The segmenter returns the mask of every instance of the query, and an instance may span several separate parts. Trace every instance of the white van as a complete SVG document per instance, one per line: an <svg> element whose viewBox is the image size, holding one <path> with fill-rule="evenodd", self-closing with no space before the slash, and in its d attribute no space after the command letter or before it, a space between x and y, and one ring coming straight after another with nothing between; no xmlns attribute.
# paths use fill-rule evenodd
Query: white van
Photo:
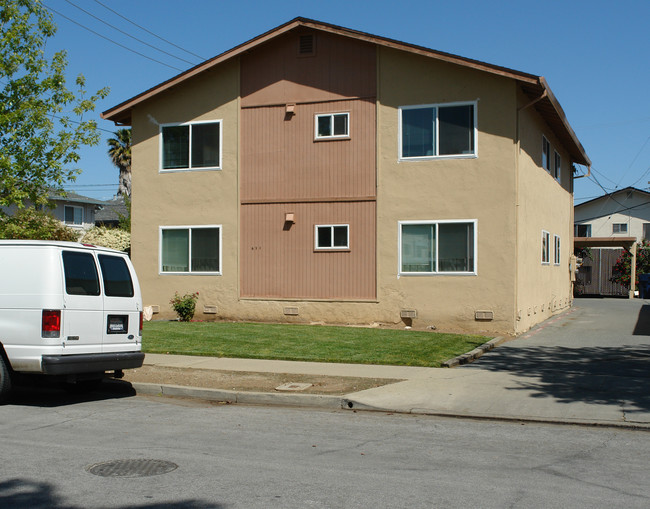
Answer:
<svg viewBox="0 0 650 509"><path fill-rule="evenodd" d="M131 262L125 253L101 247L71 242L14 240L0 240L0 400L7 396L16 375L27 374L64 375L67 381L88 380L99 380L106 375L120 377L123 369L141 367L145 355L141 351L142 329L142 302L139 284Z"/></svg>

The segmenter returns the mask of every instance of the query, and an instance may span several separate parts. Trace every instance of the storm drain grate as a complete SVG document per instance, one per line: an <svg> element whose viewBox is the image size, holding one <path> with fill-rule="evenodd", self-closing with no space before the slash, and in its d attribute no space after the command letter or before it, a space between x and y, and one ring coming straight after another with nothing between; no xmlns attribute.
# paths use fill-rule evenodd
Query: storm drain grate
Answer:
<svg viewBox="0 0 650 509"><path fill-rule="evenodd" d="M87 471L92 474L105 477L144 477L164 474L174 470L179 467L174 463L168 461L151 459L127 459L123 460L116 460L94 464L86 467Z"/></svg>

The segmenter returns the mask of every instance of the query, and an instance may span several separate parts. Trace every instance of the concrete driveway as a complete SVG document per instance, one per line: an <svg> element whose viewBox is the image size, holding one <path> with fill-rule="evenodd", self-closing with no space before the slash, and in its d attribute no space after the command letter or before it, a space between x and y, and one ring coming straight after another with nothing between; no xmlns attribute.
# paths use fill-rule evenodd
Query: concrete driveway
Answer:
<svg viewBox="0 0 650 509"><path fill-rule="evenodd" d="M430 376L349 395L352 405L380 409L423 413L578 423L591 423L640 427L650 427L650 301L618 299L578 299L570 310L548 320L518 338L501 345L471 364L457 368L431 370Z"/></svg>

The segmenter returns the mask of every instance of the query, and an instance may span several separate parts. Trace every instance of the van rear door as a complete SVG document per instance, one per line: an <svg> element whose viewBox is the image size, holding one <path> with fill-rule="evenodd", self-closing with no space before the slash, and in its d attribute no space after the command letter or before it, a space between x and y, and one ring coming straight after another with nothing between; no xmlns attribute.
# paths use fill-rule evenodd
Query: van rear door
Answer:
<svg viewBox="0 0 650 509"><path fill-rule="evenodd" d="M64 354L99 353L102 348L102 316L103 298L101 294L98 271L93 254L86 251L64 250L62 254L65 284L64 309L62 319Z"/></svg>
<svg viewBox="0 0 650 509"><path fill-rule="evenodd" d="M97 257L99 262L104 290L104 302L103 307L104 313L102 334L103 338L103 352L133 351L140 341L140 300L139 287L126 256L98 252Z"/></svg>

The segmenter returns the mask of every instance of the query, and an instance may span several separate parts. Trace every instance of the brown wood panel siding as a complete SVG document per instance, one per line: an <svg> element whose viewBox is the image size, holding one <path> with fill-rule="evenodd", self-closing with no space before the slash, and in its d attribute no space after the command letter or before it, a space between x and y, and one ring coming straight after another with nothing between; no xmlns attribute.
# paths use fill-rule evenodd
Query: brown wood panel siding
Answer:
<svg viewBox="0 0 650 509"><path fill-rule="evenodd" d="M317 31L300 29L286 34L241 56L241 107L275 104L283 104L289 102L315 102L357 97L376 96L376 49L374 45L366 42ZM315 51L313 55L299 55L300 35L314 35Z"/></svg>
<svg viewBox="0 0 650 509"><path fill-rule="evenodd" d="M273 204L250 204L241 206L241 297L319 299L375 300L376 296L375 201L357 202ZM315 226L319 224L349 224L350 249L342 251L315 251ZM289 228L285 223L285 213L294 213L295 223Z"/></svg>
<svg viewBox="0 0 650 509"><path fill-rule="evenodd" d="M375 118L376 114L374 102L364 100L296 105L294 115L285 119L285 107L264 107L241 110L241 201L257 199L293 199L376 196L375 149ZM349 112L350 139L315 140L315 114Z"/></svg>

